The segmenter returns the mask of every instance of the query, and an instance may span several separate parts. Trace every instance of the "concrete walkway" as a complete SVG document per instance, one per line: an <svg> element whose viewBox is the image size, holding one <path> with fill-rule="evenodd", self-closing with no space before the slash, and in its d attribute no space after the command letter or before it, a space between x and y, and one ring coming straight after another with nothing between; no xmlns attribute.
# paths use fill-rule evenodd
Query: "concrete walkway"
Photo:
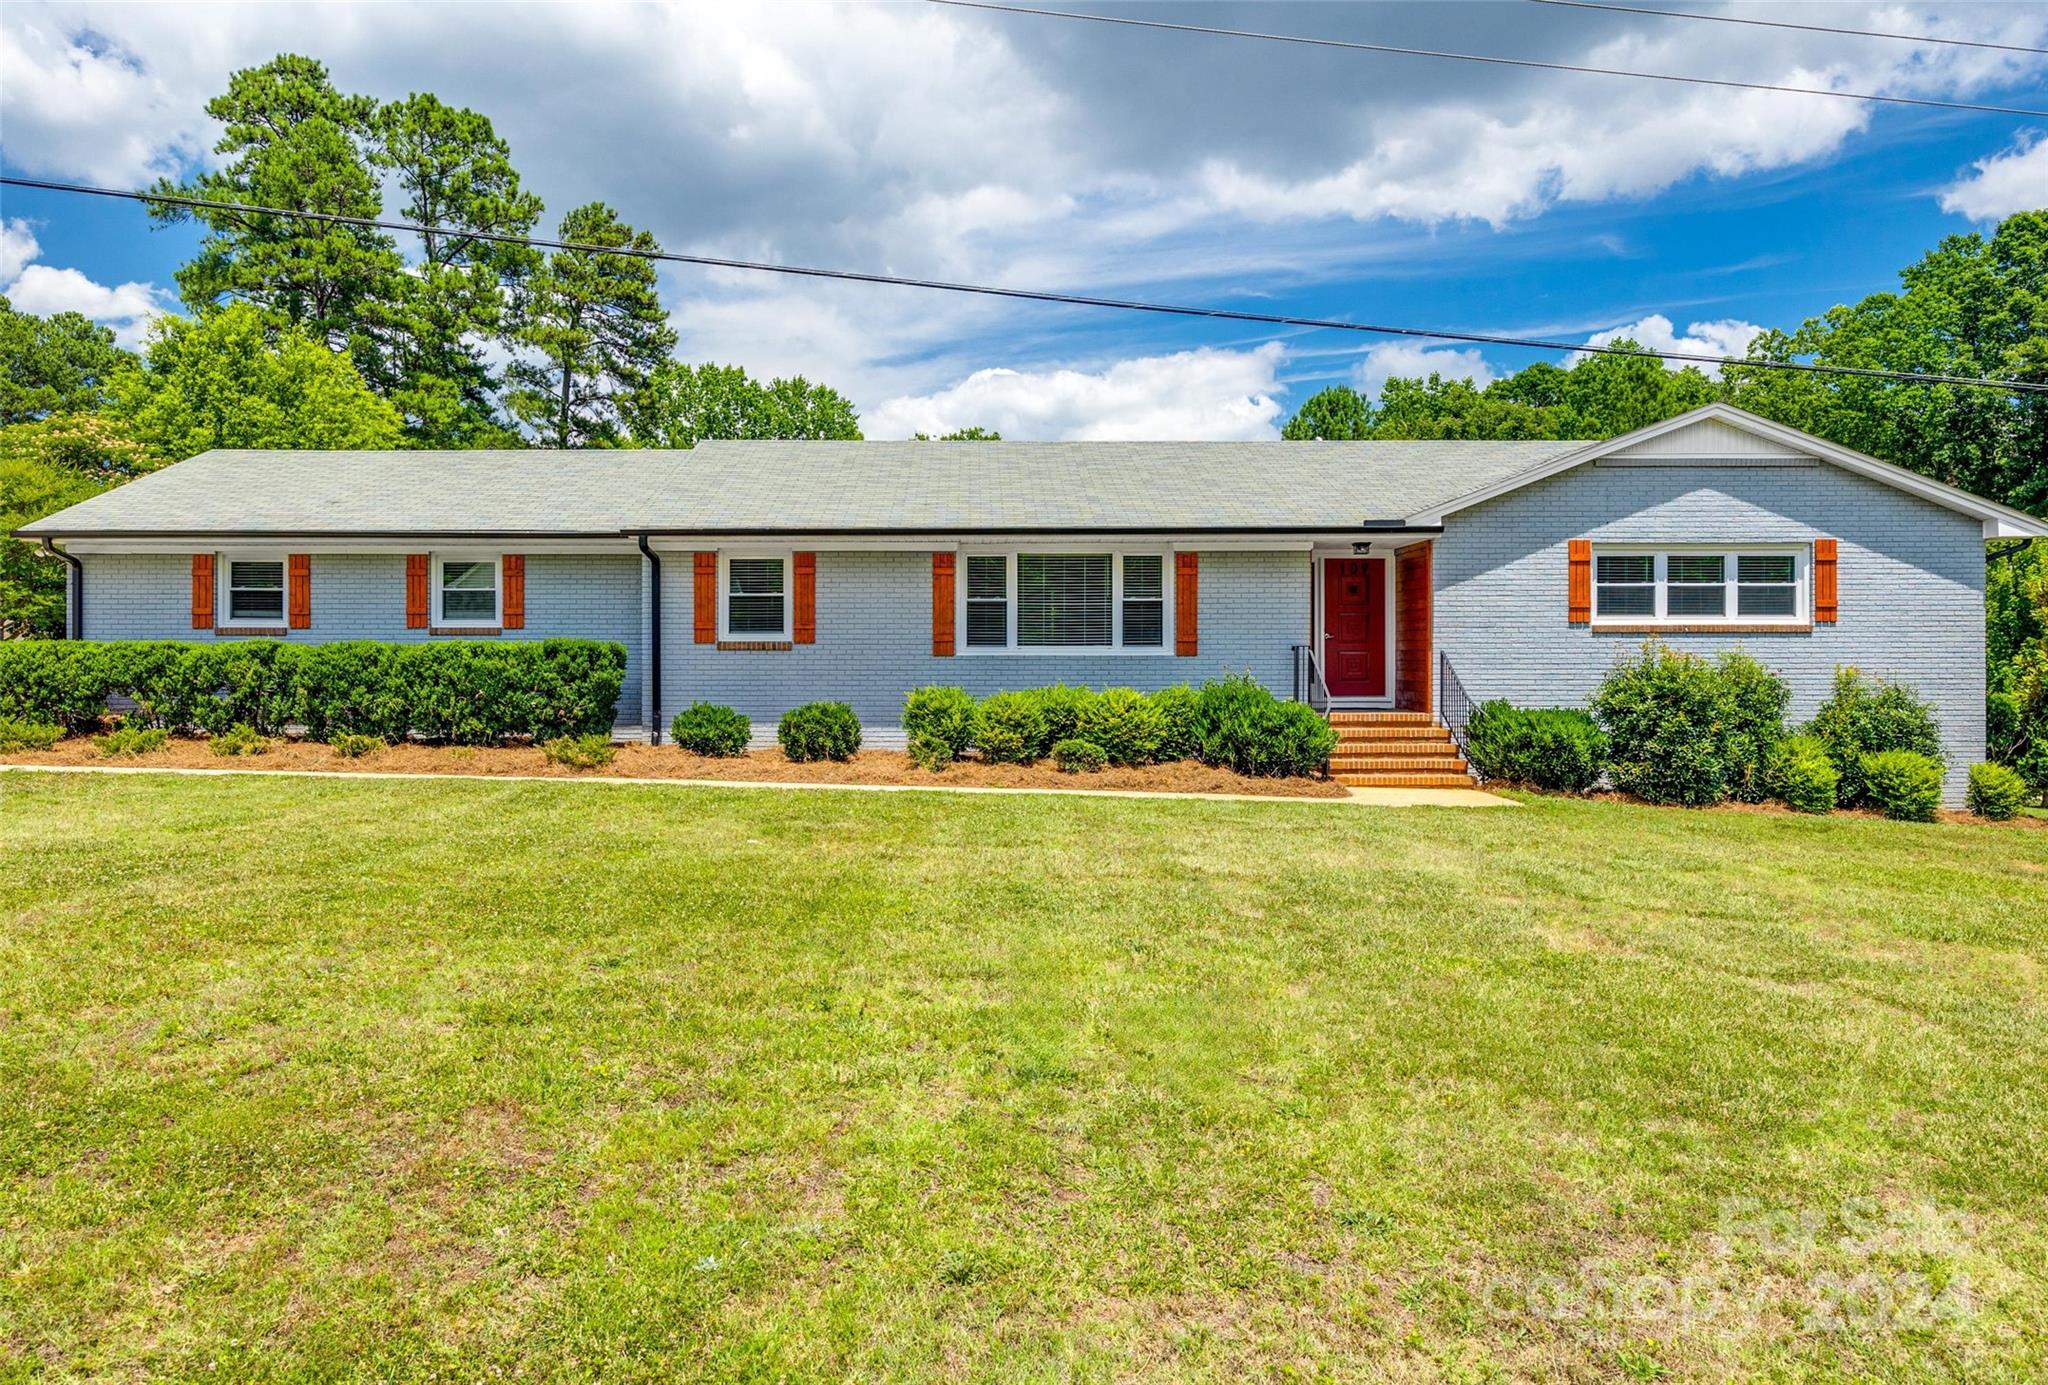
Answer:
<svg viewBox="0 0 2048 1385"><path fill-rule="evenodd" d="M294 770L132 766L0 764L0 772L208 777L286 777L312 779L440 781L626 785L731 789L821 790L825 791L935 793L974 795L1037 795L1166 800L1194 800L1338 806L1359 804L1387 807L1520 807L1516 802L1474 789L1351 788L1348 797L1315 798L1274 795L926 784L865 784L612 776L481 775L359 770Z"/></svg>

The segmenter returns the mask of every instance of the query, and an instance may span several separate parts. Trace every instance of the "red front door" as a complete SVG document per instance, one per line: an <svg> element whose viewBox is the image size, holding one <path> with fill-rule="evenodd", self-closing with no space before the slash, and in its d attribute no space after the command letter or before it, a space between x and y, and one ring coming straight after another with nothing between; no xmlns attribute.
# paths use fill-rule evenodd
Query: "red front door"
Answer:
<svg viewBox="0 0 2048 1385"><path fill-rule="evenodd" d="M1339 697L1383 697L1387 691L1386 646L1386 560L1377 558L1332 559L1325 559L1323 605L1324 632L1322 670L1329 694Z"/></svg>

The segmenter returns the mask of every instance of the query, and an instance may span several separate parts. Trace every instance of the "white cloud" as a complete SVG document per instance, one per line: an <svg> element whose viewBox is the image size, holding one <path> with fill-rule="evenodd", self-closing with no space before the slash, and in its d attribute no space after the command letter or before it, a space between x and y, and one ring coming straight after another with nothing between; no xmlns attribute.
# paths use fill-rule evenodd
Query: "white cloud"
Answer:
<svg viewBox="0 0 2048 1385"><path fill-rule="evenodd" d="M29 224L17 218L0 223L0 294L8 298L16 310L41 316L67 311L77 312L114 329L117 342L132 349L140 346L151 320L166 311L164 293L153 285L131 282L112 287L99 284L74 268L56 268L36 262L42 250Z"/></svg>
<svg viewBox="0 0 2048 1385"><path fill-rule="evenodd" d="M1481 389L1496 378L1495 372L1477 348L1431 348L1405 342L1387 342L1370 347L1353 366L1351 374L1353 386L1369 398L1376 398L1388 379L1393 377L1424 378L1434 373L1450 378L1468 378Z"/></svg>
<svg viewBox="0 0 2048 1385"><path fill-rule="evenodd" d="M1736 320L1720 320L1690 323L1682 335L1669 318L1661 314L1651 314L1634 323L1597 332L1587 338L1587 345L1605 345L1621 339L1632 340L1645 349L1656 351L1671 351L1739 358L1746 354L1750 341L1764 329L1755 324ZM1719 365L1694 362L1665 361L1666 368L1676 371L1692 364L1712 378L1719 378Z"/></svg>
<svg viewBox="0 0 2048 1385"><path fill-rule="evenodd" d="M1979 220L1996 220L2019 211L2048 207L2048 138L2023 139L2008 150L1974 162L1974 172L1943 190L1939 201L1943 210Z"/></svg>
<svg viewBox="0 0 2048 1385"><path fill-rule="evenodd" d="M870 438L905 437L917 432L938 434L969 426L992 427L1012 440L1065 439L1257 440L1275 438L1284 407L1274 397L1284 391L1275 374L1285 355L1280 344L1270 343L1247 351L1207 349L1118 361L1099 371L984 369L937 393L889 399L863 420L863 432Z"/></svg>

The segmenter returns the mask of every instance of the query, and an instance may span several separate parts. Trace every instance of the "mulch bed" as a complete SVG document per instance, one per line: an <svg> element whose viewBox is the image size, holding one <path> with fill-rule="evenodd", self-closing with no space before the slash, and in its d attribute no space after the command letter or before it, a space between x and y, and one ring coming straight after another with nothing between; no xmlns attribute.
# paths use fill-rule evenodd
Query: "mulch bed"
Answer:
<svg viewBox="0 0 2048 1385"><path fill-rule="evenodd" d="M364 757L347 760L322 743L277 741L268 753L253 757L216 756L205 740L173 739L161 750L136 757L103 756L87 737L71 737L46 750L0 754L0 764L424 773L458 775L532 775L566 778L654 778L946 787L979 787L1243 794L1274 797L1345 798L1349 791L1332 780L1255 778L1190 761L1081 774L1063 774L1050 765L986 765L966 759L937 774L917 768L901 751L863 750L848 762L793 763L778 749L752 751L731 760L699 756L669 746L623 745L609 766L576 770L550 761L534 746L457 747L410 744L392 746Z"/></svg>

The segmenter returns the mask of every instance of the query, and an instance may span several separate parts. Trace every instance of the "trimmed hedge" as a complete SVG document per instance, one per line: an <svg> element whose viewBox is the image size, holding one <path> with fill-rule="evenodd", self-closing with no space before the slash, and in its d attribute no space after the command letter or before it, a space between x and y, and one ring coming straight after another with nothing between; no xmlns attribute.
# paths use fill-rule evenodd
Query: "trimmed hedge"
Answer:
<svg viewBox="0 0 2048 1385"><path fill-rule="evenodd" d="M1616 788L1650 802L1696 806L1716 803L1733 794L1753 802L1765 795L1763 766L1771 746L1784 737L1783 712L1789 693L1783 681L1751 657L1731 651L1715 662L1686 651L1674 650L1653 640L1646 643L1636 656L1620 660L1601 683L1592 700L1593 711L1610 741L1608 777Z"/></svg>
<svg viewBox="0 0 2048 1385"><path fill-rule="evenodd" d="M1088 773L1101 771L1112 760L1104 748L1086 739L1068 738L1058 742L1052 747L1051 755L1057 769L1065 773Z"/></svg>
<svg viewBox="0 0 2048 1385"><path fill-rule="evenodd" d="M752 731L750 719L743 713L723 705L697 701L672 718L670 732L673 743L683 750L710 757L729 758L744 754L750 742Z"/></svg>
<svg viewBox="0 0 2048 1385"><path fill-rule="evenodd" d="M1802 813L1827 814L1835 806L1839 777L1823 743L1816 738L1801 735L1784 738L1772 747L1765 763L1765 790L1794 810Z"/></svg>
<svg viewBox="0 0 2048 1385"><path fill-rule="evenodd" d="M1129 688L1110 688L1079 705L1074 738L1100 749L1112 765L1137 767L1158 761L1165 730L1164 720L1156 707L1145 695Z"/></svg>
<svg viewBox="0 0 2048 1385"><path fill-rule="evenodd" d="M997 692L983 700L976 709L973 740L985 762L1027 764L1038 758L1046 742L1046 726L1040 699L1031 692Z"/></svg>
<svg viewBox="0 0 2048 1385"><path fill-rule="evenodd" d="M1314 776L1322 771L1337 743L1336 729L1305 704L1282 701L1247 674L1206 682L1196 696L1202 760L1249 776Z"/></svg>
<svg viewBox="0 0 2048 1385"><path fill-rule="evenodd" d="M1972 812L1986 818L2002 821L2012 819L2025 804L2029 793L2029 785L2019 773L2007 766L1989 762L1981 762L1970 766L1965 804Z"/></svg>
<svg viewBox="0 0 2048 1385"><path fill-rule="evenodd" d="M1940 800L1943 772L1941 763L1926 755L1911 750L1888 750L1863 755L1860 766L1865 801L1889 818L1910 821L1934 821Z"/></svg>
<svg viewBox="0 0 2048 1385"><path fill-rule="evenodd" d="M411 737L484 745L519 736L541 742L561 736L610 732L627 661L622 644L560 638L544 641L456 640L419 643L356 641L302 645L262 639L227 643L0 641L0 715L82 728L96 723L116 695L137 703L131 723L216 734L241 723L269 736L296 722L316 741L351 733L395 741Z"/></svg>
<svg viewBox="0 0 2048 1385"><path fill-rule="evenodd" d="M947 762L963 753L972 742L975 725L975 702L962 687L932 685L913 690L906 698L902 720L903 727L912 743L923 742L927 747L942 746L948 750Z"/></svg>
<svg viewBox="0 0 2048 1385"><path fill-rule="evenodd" d="M1525 783L1553 792L1583 793L1597 784L1607 764L1608 741L1589 713L1565 708L1521 709L1497 698L1475 707L1466 727L1467 751L1475 767L1488 778Z"/></svg>
<svg viewBox="0 0 2048 1385"><path fill-rule="evenodd" d="M850 705L843 702L818 701L802 705L785 713L778 726L778 739L787 757L792 761L849 760L859 748L862 738L861 726Z"/></svg>
<svg viewBox="0 0 2048 1385"><path fill-rule="evenodd" d="M1864 759L1875 752L1904 751L1923 756L1939 766L1946 765L1932 708L1907 685L1868 679L1855 666L1838 667L1831 695L1804 730L1824 743L1840 777L1838 804L1850 807L1870 800L1863 769Z"/></svg>

